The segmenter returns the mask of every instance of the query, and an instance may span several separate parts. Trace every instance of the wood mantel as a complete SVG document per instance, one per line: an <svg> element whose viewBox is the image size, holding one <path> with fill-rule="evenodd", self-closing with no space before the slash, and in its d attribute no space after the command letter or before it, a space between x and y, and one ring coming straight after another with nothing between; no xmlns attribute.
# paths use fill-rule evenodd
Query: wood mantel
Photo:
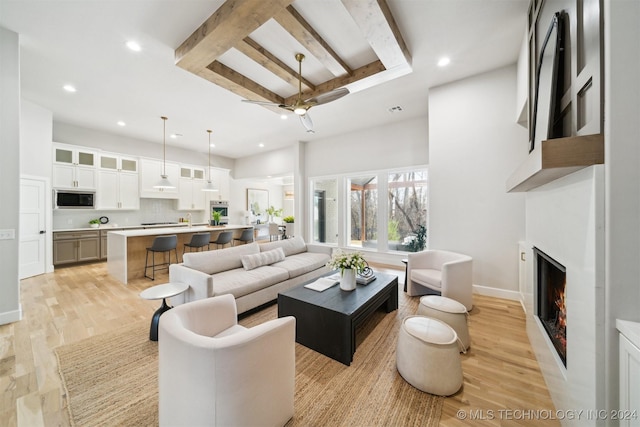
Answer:
<svg viewBox="0 0 640 427"><path fill-rule="evenodd" d="M604 139L602 133L593 135L577 136L545 140L531 152L524 163L514 171L508 179L506 184L507 192L525 192L567 175L585 167L604 163Z"/></svg>

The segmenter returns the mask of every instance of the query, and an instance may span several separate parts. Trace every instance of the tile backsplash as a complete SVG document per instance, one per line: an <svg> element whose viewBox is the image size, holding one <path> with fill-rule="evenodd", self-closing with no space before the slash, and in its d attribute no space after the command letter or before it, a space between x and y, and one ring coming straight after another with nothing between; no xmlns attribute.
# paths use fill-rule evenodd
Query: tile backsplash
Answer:
<svg viewBox="0 0 640 427"><path fill-rule="evenodd" d="M140 198L140 210L108 210L60 209L53 210L53 231L61 229L86 228L89 227L89 220L105 216L109 218L109 225L128 226L136 226L142 223L159 222L178 222L179 218L186 218L187 214L191 213L193 223L199 223L206 222L208 218L206 211L185 211L176 209L177 200Z"/></svg>

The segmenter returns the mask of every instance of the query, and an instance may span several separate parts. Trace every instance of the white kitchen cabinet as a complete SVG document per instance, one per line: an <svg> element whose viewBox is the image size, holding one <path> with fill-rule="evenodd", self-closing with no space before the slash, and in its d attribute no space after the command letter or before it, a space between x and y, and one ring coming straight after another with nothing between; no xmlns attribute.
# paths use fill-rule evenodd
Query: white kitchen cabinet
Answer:
<svg viewBox="0 0 640 427"><path fill-rule="evenodd" d="M229 169L210 168L210 176L212 180L213 184L218 190L217 192L211 192L208 200L206 201L213 200L229 200Z"/></svg>
<svg viewBox="0 0 640 427"><path fill-rule="evenodd" d="M97 201L96 209L120 209L135 210L139 209L139 189L138 160L134 158L121 156L113 154L101 154L99 163Z"/></svg>
<svg viewBox="0 0 640 427"><path fill-rule="evenodd" d="M140 159L139 165L140 181L140 197L147 198L178 199L179 193L180 166L176 163L166 162L166 166L165 170L169 181L176 187L172 189L158 189L153 187L161 178L163 171L163 161L151 159Z"/></svg>
<svg viewBox="0 0 640 427"><path fill-rule="evenodd" d="M187 166L182 165L180 169L179 192L178 203L177 210L205 210L206 206L206 194L202 190L206 182L204 178L205 176L203 168Z"/></svg>
<svg viewBox="0 0 640 427"><path fill-rule="evenodd" d="M96 151L80 147L54 143L53 186L55 188L95 190L97 186L97 178L96 161L97 155Z"/></svg>
<svg viewBox="0 0 640 427"><path fill-rule="evenodd" d="M620 332L619 337L619 378L620 382L619 389L619 410L616 417L620 422L620 426L630 427L633 426L640 426L640 323L617 319L616 326Z"/></svg>

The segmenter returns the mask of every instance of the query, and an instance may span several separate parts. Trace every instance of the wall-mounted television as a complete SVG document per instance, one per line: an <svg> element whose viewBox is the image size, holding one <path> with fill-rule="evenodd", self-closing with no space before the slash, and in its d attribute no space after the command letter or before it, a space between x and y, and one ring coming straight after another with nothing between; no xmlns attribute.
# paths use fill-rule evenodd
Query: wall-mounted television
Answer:
<svg viewBox="0 0 640 427"><path fill-rule="evenodd" d="M558 11L554 15L543 40L537 60L535 78L535 86L531 127L530 128L530 152L544 140L563 136L560 98L562 97L564 84L565 25L567 14L563 11Z"/></svg>

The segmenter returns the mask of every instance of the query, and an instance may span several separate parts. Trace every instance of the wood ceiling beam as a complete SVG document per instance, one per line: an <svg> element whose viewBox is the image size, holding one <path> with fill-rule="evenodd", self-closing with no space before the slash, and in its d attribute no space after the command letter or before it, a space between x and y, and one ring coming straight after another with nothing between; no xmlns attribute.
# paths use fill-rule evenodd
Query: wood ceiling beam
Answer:
<svg viewBox="0 0 640 427"><path fill-rule="evenodd" d="M284 62L280 60L248 36L244 40L235 46L236 49L294 87L297 92L298 86L298 72L288 67ZM314 90L315 86L302 76L302 82L303 90Z"/></svg>
<svg viewBox="0 0 640 427"><path fill-rule="evenodd" d="M284 102L284 98L265 88L254 81L217 61L215 61L195 74L234 93L249 100L264 101L280 104Z"/></svg>
<svg viewBox="0 0 640 427"><path fill-rule="evenodd" d="M327 81L316 86L315 90L308 92L304 92L302 98L307 99L330 92L335 89L378 75L386 70L381 61L378 60L354 70L351 75L339 77ZM297 94L284 99L284 103L288 105L293 104L297 98Z"/></svg>
<svg viewBox="0 0 640 427"><path fill-rule="evenodd" d="M219 8L175 50L175 61L178 66L196 74L215 61L220 56L236 45L267 21L291 4L295 0L228 0Z"/></svg>
<svg viewBox="0 0 640 427"><path fill-rule="evenodd" d="M274 19L290 34L330 71L335 76L340 76L353 73L349 67L328 44L292 6L287 6L286 9L275 15Z"/></svg>
<svg viewBox="0 0 640 427"><path fill-rule="evenodd" d="M378 57L387 69L399 67L410 67L412 59L405 42L386 1L387 0L341 0L344 6L352 17L361 30L363 34Z"/></svg>

